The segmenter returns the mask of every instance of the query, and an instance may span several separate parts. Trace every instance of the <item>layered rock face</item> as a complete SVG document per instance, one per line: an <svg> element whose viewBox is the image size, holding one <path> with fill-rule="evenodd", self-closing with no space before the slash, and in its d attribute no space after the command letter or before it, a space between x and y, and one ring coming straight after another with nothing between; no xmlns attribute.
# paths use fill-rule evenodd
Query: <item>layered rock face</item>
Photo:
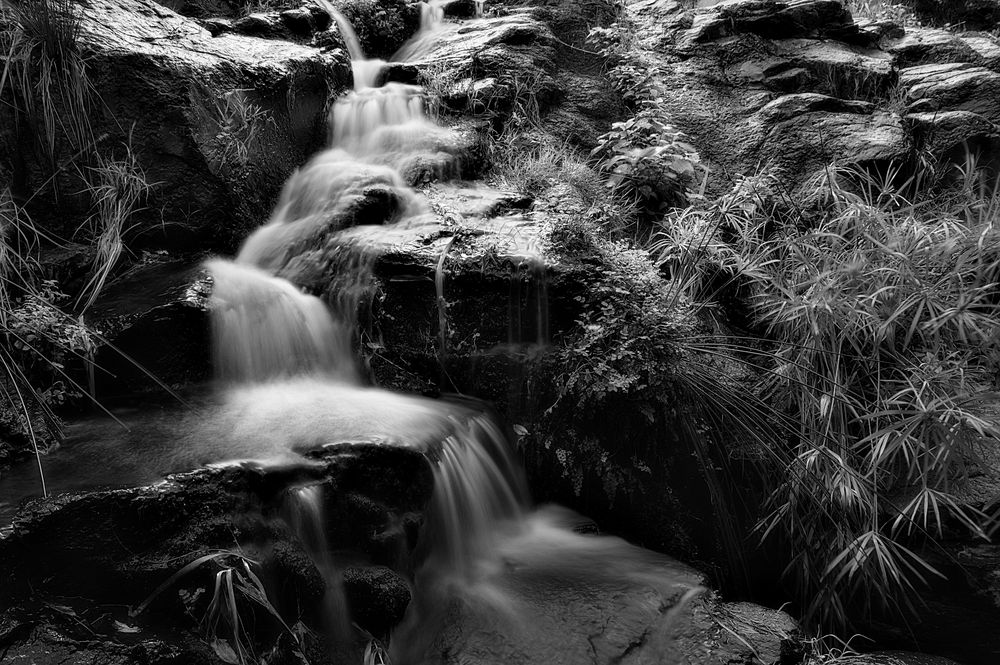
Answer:
<svg viewBox="0 0 1000 665"><path fill-rule="evenodd" d="M736 174L768 173L777 176L783 187L793 190L828 163L871 165L892 161L903 162L927 147L942 156L967 144L973 148L993 145L997 136L996 113L997 39L985 33L960 34L942 30L854 20L840 2L813 0L783 2L731 0L693 11L676 2L635 2L630 10L649 30L640 39L667 88L686 91L664 100L671 120L690 136L715 174L715 185L723 192Z"/></svg>

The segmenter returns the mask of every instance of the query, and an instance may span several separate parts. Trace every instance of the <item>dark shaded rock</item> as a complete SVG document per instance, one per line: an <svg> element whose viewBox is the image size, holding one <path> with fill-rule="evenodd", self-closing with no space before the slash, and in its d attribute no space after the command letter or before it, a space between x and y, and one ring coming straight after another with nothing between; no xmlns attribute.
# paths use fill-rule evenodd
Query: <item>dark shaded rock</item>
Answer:
<svg viewBox="0 0 1000 665"><path fill-rule="evenodd" d="M410 588L405 579L388 568L382 567L349 567L343 572L344 586L352 616L365 630L375 635L387 635L389 630L400 622L411 598Z"/></svg>
<svg viewBox="0 0 1000 665"><path fill-rule="evenodd" d="M231 16L236 13L239 8L238 0L157 0L157 3L182 15L194 18L205 18Z"/></svg>
<svg viewBox="0 0 1000 665"><path fill-rule="evenodd" d="M276 606L292 608L306 606L318 606L326 591L326 582L308 554L296 544L278 541L271 549L264 561L264 573L269 576L276 594Z"/></svg>
<svg viewBox="0 0 1000 665"><path fill-rule="evenodd" d="M446 16L460 18L469 18L475 16L475 4L474 0L449 0L441 5Z"/></svg>
<svg viewBox="0 0 1000 665"><path fill-rule="evenodd" d="M108 285L92 307L88 318L108 343L99 348L96 364L101 368L96 374L99 391L104 395L153 388L157 385L150 375L169 385L180 385L205 381L211 376L208 307L209 283L197 260L156 256L145 262L132 266Z"/></svg>
<svg viewBox="0 0 1000 665"><path fill-rule="evenodd" d="M206 30L208 30L212 37L216 37L222 34L233 31L233 24L232 20L221 18L211 18L203 21L202 24Z"/></svg>
<svg viewBox="0 0 1000 665"><path fill-rule="evenodd" d="M300 8L284 10L280 14L281 20L288 30L297 35L302 36L310 35L315 32L318 26L313 13L308 7L300 7Z"/></svg>
<svg viewBox="0 0 1000 665"><path fill-rule="evenodd" d="M241 34L272 39L284 39L289 37L289 33L285 29L285 24L281 15L276 13L253 13L235 20L232 24L232 29Z"/></svg>
<svg viewBox="0 0 1000 665"><path fill-rule="evenodd" d="M839 0L790 0L786 2L771 0L731 0L700 10L695 14L692 26L683 38L683 44L690 45L712 41L742 33L752 33L768 39L779 39L823 35L826 31L844 28L852 23L850 14Z"/></svg>
<svg viewBox="0 0 1000 665"><path fill-rule="evenodd" d="M855 17L855 22L841 33L833 32L828 36L849 43L869 47L878 47L883 39L896 39L902 37L906 32L902 26L892 20L880 20Z"/></svg>
<svg viewBox="0 0 1000 665"><path fill-rule="evenodd" d="M946 154L956 148L964 150L966 146L988 145L1000 139L1000 126L976 113L968 111L929 111L925 112L907 114L904 119L918 144L926 148L933 154L939 155Z"/></svg>
<svg viewBox="0 0 1000 665"><path fill-rule="evenodd" d="M996 0L902 0L903 4L911 7L920 19L938 25L948 25L968 30L991 30L1000 26L1000 2Z"/></svg>
<svg viewBox="0 0 1000 665"><path fill-rule="evenodd" d="M352 24L357 34L364 52L369 57L387 58L397 51L418 29L420 20L420 12L419 3L396 0L334 0L334 4Z"/></svg>

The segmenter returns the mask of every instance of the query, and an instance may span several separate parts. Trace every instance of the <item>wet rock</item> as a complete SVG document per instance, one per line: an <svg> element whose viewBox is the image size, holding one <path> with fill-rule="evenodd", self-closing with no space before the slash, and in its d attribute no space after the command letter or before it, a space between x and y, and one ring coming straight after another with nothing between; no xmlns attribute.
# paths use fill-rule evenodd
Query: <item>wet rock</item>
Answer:
<svg viewBox="0 0 1000 665"><path fill-rule="evenodd" d="M345 569L343 575L345 590L353 619L367 631L375 635L387 635L389 630L400 622L411 598L410 588L405 579L387 567L350 567Z"/></svg>
<svg viewBox="0 0 1000 665"><path fill-rule="evenodd" d="M8 582L0 592L7 599L31 592L45 591L59 595L78 595L95 600L136 605L181 567L210 550L259 552L261 559L273 551L271 569L305 598L315 596L315 574L296 552L298 544L283 548L282 543L297 542L280 519L284 505L284 491L291 484L325 478L332 488L331 497L354 495L381 507L376 523L366 522L363 513L346 514L351 528L338 532L337 548L365 552L373 535L384 531L388 515L419 511L430 497L430 469L416 451L368 444L326 453L320 464L226 466L172 476L166 483L133 488L70 493L26 503L0 542L0 568ZM404 528L400 526L402 548L395 553L407 555L409 543ZM367 534L358 539L350 539L352 533ZM210 575L211 565L201 571ZM109 474L115 467L108 462Z"/></svg>
<svg viewBox="0 0 1000 665"><path fill-rule="evenodd" d="M993 122L1000 122L1000 106L996 103L1000 96L1000 74L979 66L962 63L949 63L917 66L904 69L900 72L899 84L906 92L907 100L912 104L929 104L929 110L945 111L949 110L966 111L976 113Z"/></svg>
<svg viewBox="0 0 1000 665"><path fill-rule="evenodd" d="M155 388L157 380L173 386L204 381L210 377L210 343L208 325L208 298L210 287L197 259L171 257L164 255L148 255L147 260L129 268L108 284L89 312L88 321L100 330L106 343L99 347L96 363L99 368L95 375L100 393L105 396L136 390Z"/></svg>
<svg viewBox="0 0 1000 665"><path fill-rule="evenodd" d="M457 655L476 663L513 665L556 662L601 664L686 662L701 665L720 665L738 662L776 662L787 654L791 663L798 648L796 623L784 613L747 604L724 604L700 586L702 579L696 571L665 557L619 551L613 562L581 568L588 554L574 548L571 559L564 561L512 545L510 551L502 544L503 562L472 583L449 585L423 594L419 581L411 620L393 635L406 661L425 664L452 663ZM604 542L592 536L574 536L574 543Z"/></svg>

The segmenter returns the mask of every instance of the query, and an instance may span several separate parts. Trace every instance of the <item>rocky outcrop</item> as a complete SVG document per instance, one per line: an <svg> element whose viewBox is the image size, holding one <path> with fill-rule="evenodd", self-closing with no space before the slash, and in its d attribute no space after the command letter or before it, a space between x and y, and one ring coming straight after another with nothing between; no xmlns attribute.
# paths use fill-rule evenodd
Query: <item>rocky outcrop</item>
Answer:
<svg viewBox="0 0 1000 665"><path fill-rule="evenodd" d="M996 124L1000 121L1000 109L996 103L1000 95L1000 74L980 66L971 65L967 63L949 63L916 66L901 70L899 84L904 91L911 108L923 111L968 111Z"/></svg>
<svg viewBox="0 0 1000 665"><path fill-rule="evenodd" d="M733 175L769 171L792 190L828 163L873 165L909 159L925 145L943 153L963 145L986 145L997 136L995 69L1000 41L986 33L958 34L949 31L872 22L855 22L840 2L821 0L766 1L732 0L692 10L670 2L636 2L631 7L648 60L656 66L664 89L684 89L684 94L663 99L663 106L672 122L689 136L710 168L710 184L724 191Z"/></svg>

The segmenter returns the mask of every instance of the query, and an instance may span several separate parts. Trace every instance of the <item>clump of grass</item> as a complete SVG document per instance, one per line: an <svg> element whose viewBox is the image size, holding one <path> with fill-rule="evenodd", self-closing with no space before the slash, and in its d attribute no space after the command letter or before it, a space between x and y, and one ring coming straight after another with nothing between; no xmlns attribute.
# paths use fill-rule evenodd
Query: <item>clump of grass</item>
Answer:
<svg viewBox="0 0 1000 665"><path fill-rule="evenodd" d="M133 227L132 220L135 214L140 211L151 189L144 172L130 145L125 143L125 154L119 159L96 155L94 166L88 168L89 192L92 199L93 211L82 230L93 240L96 250L90 277L78 295L76 301L77 310L82 313L92 305L110 278L125 249L125 237Z"/></svg>
<svg viewBox="0 0 1000 665"><path fill-rule="evenodd" d="M919 23L911 8L902 3L888 0L846 0L845 4L855 18L859 18L877 21L891 21L903 25L918 25Z"/></svg>
<svg viewBox="0 0 1000 665"><path fill-rule="evenodd" d="M61 154L76 154L91 147L94 141L90 119L94 95L78 40L81 25L79 11L71 0L24 0L10 7L14 28L5 36L6 60L0 80L0 93L6 92L11 95L17 119L25 122L35 137L40 153L48 162L52 173L58 169Z"/></svg>
<svg viewBox="0 0 1000 665"><path fill-rule="evenodd" d="M496 179L502 188L533 196L537 196L557 183L569 184L587 205L592 205L605 196L603 179L581 159L575 150L567 143L555 145L550 142L543 142L532 145L522 137L495 144L491 161Z"/></svg>

